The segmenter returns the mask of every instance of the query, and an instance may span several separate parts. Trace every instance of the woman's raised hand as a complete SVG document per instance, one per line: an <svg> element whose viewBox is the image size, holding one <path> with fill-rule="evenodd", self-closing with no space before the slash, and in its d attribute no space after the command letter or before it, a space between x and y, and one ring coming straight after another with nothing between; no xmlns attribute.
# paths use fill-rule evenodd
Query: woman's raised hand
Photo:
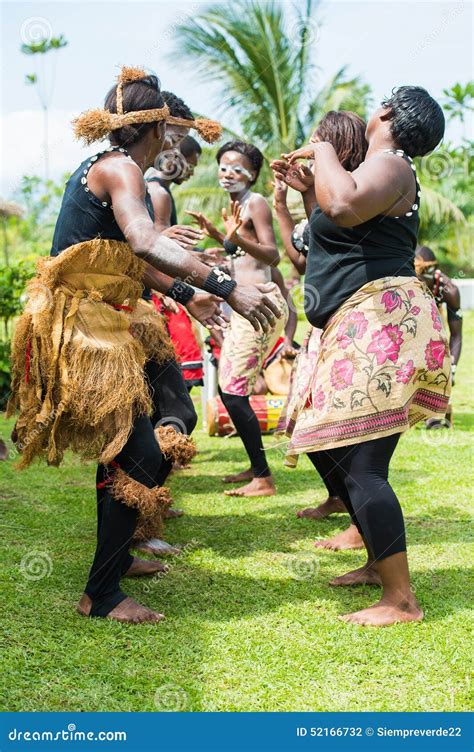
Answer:
<svg viewBox="0 0 474 752"><path fill-rule="evenodd" d="M200 212L197 212L186 210L186 213L193 218L194 222L198 224L201 230L208 236L212 238L222 245L223 236L220 232L215 226L205 215Z"/></svg>
<svg viewBox="0 0 474 752"><path fill-rule="evenodd" d="M224 207L222 210L222 217L226 233L227 239L232 242L237 238L237 233L242 224L241 207L238 201L231 201L230 208L230 217L227 213L227 211Z"/></svg>
<svg viewBox="0 0 474 752"><path fill-rule="evenodd" d="M295 162L300 159L313 159L314 157L315 150L317 147L318 142L312 141L306 145L290 152L282 155L282 159L288 161L291 165Z"/></svg>
<svg viewBox="0 0 474 752"><path fill-rule="evenodd" d="M277 159L270 162L270 166L274 173L276 180L283 182L288 186L302 193L314 185L314 177L312 171L305 165L296 163L292 164L286 159Z"/></svg>

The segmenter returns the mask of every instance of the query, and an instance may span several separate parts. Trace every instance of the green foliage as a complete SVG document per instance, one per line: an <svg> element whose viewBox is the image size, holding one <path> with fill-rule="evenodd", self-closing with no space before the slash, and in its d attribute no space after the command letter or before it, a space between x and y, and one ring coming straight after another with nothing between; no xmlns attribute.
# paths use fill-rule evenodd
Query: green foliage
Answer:
<svg viewBox="0 0 474 752"><path fill-rule="evenodd" d="M17 262L29 256L47 255L50 251L54 228L64 190L65 175L61 181L46 180L37 176L23 176L19 189L15 198L22 206L24 210L22 218L12 217L5 221L9 256L13 262Z"/></svg>
<svg viewBox="0 0 474 752"><path fill-rule="evenodd" d="M28 280L33 276L35 269L35 258L29 258L13 266L0 266L0 409L4 408L9 394L10 386L10 339L12 331L13 320L23 309L25 298L25 286Z"/></svg>
<svg viewBox="0 0 474 752"><path fill-rule="evenodd" d="M2 323L2 333L7 339L9 330L9 325L12 319L22 310L26 283L34 275L35 269L35 262L33 258L29 258L13 266L0 266L0 320Z"/></svg>
<svg viewBox="0 0 474 752"><path fill-rule="evenodd" d="M319 30L316 15L317 2L307 0L303 10L295 9L291 12L285 4L270 0L264 4L253 0L238 0L233 4L213 5L204 13L178 26L176 32L179 54L187 56L205 80L218 82L222 89L222 112L231 112L234 122L237 115L241 130L247 138L260 146L268 158L302 144L314 127L321 114L331 108L341 109L350 105L364 116L371 89L357 77L348 80L345 67L341 68L331 81L318 91L316 83L315 52Z"/></svg>
<svg viewBox="0 0 474 752"><path fill-rule="evenodd" d="M435 152L422 159L417 161L422 189L420 212L420 243L432 248L448 274L455 276L460 269L465 276L472 276L474 272L474 262L472 258L472 242L474 226L474 154L473 143L465 140L461 145L444 144Z"/></svg>
<svg viewBox="0 0 474 752"><path fill-rule="evenodd" d="M464 85L457 83L449 89L444 89L442 93L447 97L443 107L449 119L458 119L464 124L467 115L474 110L473 102L474 98L474 79Z"/></svg>
<svg viewBox="0 0 474 752"><path fill-rule="evenodd" d="M10 357L11 345L8 340L0 340L0 411L5 409L10 392Z"/></svg>
<svg viewBox="0 0 474 752"><path fill-rule="evenodd" d="M31 56L39 54L45 54L53 50L58 50L68 45L68 43L63 34L56 37L45 37L35 42L22 44L20 49L23 54Z"/></svg>

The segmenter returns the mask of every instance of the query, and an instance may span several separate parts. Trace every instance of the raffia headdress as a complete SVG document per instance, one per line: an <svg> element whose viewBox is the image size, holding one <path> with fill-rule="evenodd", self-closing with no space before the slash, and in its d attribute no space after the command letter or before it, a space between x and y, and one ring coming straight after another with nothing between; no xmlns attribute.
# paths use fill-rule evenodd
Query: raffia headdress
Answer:
<svg viewBox="0 0 474 752"><path fill-rule="evenodd" d="M105 139L111 132L127 125L164 121L169 124L180 125L190 128L194 128L206 142L212 143L219 139L222 132L222 127L218 122L203 118L192 120L171 116L167 104L160 108L127 112L123 111L123 88L125 84L148 77L144 69L123 66L118 77L116 105L117 113L113 113L106 109L95 109L86 111L73 120L74 133L77 139L82 139L88 144Z"/></svg>

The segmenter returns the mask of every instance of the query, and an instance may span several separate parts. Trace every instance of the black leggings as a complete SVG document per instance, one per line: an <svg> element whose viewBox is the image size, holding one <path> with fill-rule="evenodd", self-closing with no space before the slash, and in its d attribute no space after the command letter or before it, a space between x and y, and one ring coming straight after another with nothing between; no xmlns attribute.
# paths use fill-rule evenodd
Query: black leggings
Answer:
<svg viewBox="0 0 474 752"><path fill-rule="evenodd" d="M377 561L407 550L403 514L398 500L388 481L389 464L401 434L396 434L353 445L307 454L321 476L344 502L354 523L365 540L371 556Z"/></svg>
<svg viewBox="0 0 474 752"><path fill-rule="evenodd" d="M146 372L153 399L154 411L151 418L153 425L171 425L177 430L190 436L197 425L197 414L191 397L180 367L177 361L173 360L160 365L150 360L146 366ZM163 458L157 478L158 485L163 485L172 468L172 460Z"/></svg>
<svg viewBox="0 0 474 752"><path fill-rule="evenodd" d="M133 560L128 550L134 535L138 516L137 510L117 501L107 486L97 490L97 512L98 518L96 551L85 591L92 601L91 616L105 616L123 600L126 596L120 588L120 578L129 568ZM157 486L157 476L162 457L160 448L156 440L150 418L142 415L135 419L131 433L121 452L115 458L121 469L131 477L149 488ZM99 464L97 478L99 484L106 478L107 468Z"/></svg>
<svg viewBox="0 0 474 752"><path fill-rule="evenodd" d="M149 488L162 484L172 464L164 460L154 434L154 426L159 422L172 424L190 433L195 426L197 419L193 404L187 391L179 366L173 361L161 366L150 360L145 369L153 401L153 414L151 418L143 415L136 418L130 435L122 450L115 459L122 469L134 479ZM105 616L126 597L120 587L120 579L134 560L128 550L136 528L138 512L115 499L107 486L101 487L109 470L100 464L97 470L97 546L85 591L92 600L91 616Z"/></svg>
<svg viewBox="0 0 474 752"><path fill-rule="evenodd" d="M243 443L249 458L253 472L255 477L267 477L271 475L266 459L259 422L247 396L238 396L225 393L219 388L219 394L226 408Z"/></svg>

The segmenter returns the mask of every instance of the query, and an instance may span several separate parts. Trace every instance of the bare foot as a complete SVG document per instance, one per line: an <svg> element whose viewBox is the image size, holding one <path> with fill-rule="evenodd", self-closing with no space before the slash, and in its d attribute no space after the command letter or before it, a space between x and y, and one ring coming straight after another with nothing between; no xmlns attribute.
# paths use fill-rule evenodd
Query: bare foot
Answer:
<svg viewBox="0 0 474 752"><path fill-rule="evenodd" d="M348 529L328 539L320 541L316 541L314 545L318 548L323 548L336 551L337 550L359 549L364 547L363 541L355 525L351 525Z"/></svg>
<svg viewBox="0 0 474 752"><path fill-rule="evenodd" d="M165 573L169 571L169 566L163 564L159 561L153 561L145 560L135 557L134 558L132 563L124 576L127 577L138 577L152 575L158 572L162 572Z"/></svg>
<svg viewBox="0 0 474 752"><path fill-rule="evenodd" d="M372 562L368 562L364 566L332 579L329 584L333 586L354 586L366 584L381 586L382 584L381 579Z"/></svg>
<svg viewBox="0 0 474 752"><path fill-rule="evenodd" d="M135 550L151 554L155 556L175 556L180 554L181 552L179 548L172 546L165 541L155 538L145 541L138 541L132 542L132 548Z"/></svg>
<svg viewBox="0 0 474 752"><path fill-rule="evenodd" d="M130 623L158 622L164 619L164 615L154 611L139 604L131 598L127 597L116 606L105 618ZM84 593L76 607L79 614L89 617L92 603L90 598Z"/></svg>
<svg viewBox="0 0 474 752"><path fill-rule="evenodd" d="M92 604L90 597L86 594L84 592L76 606L76 610L83 616L89 616Z"/></svg>
<svg viewBox="0 0 474 752"><path fill-rule="evenodd" d="M336 496L329 496L327 500L315 508L310 507L298 511L295 515L299 518L323 519L335 513L347 513L347 510L342 500Z"/></svg>
<svg viewBox="0 0 474 752"><path fill-rule="evenodd" d="M275 494L276 490L274 482L271 476L260 478L253 478L250 483L241 487L223 492L228 496L249 497L271 496Z"/></svg>
<svg viewBox="0 0 474 752"><path fill-rule="evenodd" d="M234 475L230 475L223 478L223 483L238 483L247 481L251 481L254 477L253 469L249 469Z"/></svg>
<svg viewBox="0 0 474 752"><path fill-rule="evenodd" d="M405 599L397 601L382 598L379 602L368 608L343 616L338 619L349 623L367 626L383 627L402 622L421 621L424 615L415 598L412 594Z"/></svg>
<svg viewBox="0 0 474 752"><path fill-rule="evenodd" d="M5 461L8 457L8 449L5 443L1 438L0 441L0 461Z"/></svg>
<svg viewBox="0 0 474 752"><path fill-rule="evenodd" d="M163 512L162 517L165 519L171 519L183 516L186 513L182 510L178 509L168 509Z"/></svg>
<svg viewBox="0 0 474 752"><path fill-rule="evenodd" d="M123 622L138 624L138 623L153 622L158 622L164 619L164 615L150 609L139 604L131 598L128 597L121 602L108 614L106 618Z"/></svg>

